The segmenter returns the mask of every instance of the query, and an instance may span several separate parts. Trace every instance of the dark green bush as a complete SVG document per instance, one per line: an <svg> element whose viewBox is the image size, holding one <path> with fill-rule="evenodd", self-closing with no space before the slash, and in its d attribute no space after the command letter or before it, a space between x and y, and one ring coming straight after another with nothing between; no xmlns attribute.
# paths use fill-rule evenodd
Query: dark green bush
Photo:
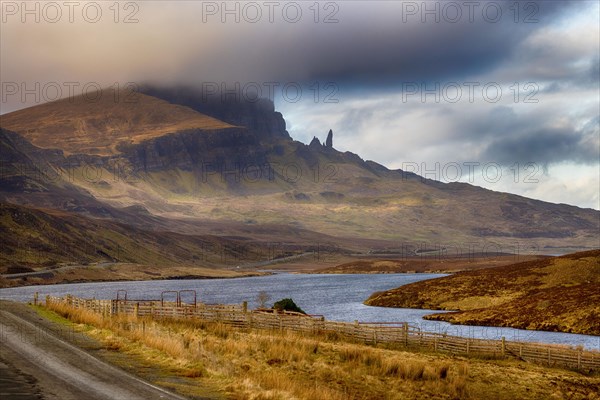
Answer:
<svg viewBox="0 0 600 400"><path fill-rule="evenodd" d="M285 298L276 302L275 302L272 308L279 311L291 311L298 312L303 314L307 314L301 308L296 305L294 301L290 298Z"/></svg>

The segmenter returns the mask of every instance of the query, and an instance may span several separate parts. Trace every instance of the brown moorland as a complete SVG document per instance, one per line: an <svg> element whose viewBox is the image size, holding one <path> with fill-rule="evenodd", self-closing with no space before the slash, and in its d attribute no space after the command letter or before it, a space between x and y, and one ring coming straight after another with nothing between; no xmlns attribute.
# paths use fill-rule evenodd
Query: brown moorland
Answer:
<svg viewBox="0 0 600 400"><path fill-rule="evenodd" d="M355 260L334 266L314 271L315 273L334 274L405 273L439 273L456 272L477 269L494 267L512 264L518 261L527 261L545 258L547 256L523 255L482 255L474 257L466 254L453 257L404 257L401 259L369 259Z"/></svg>
<svg viewBox="0 0 600 400"><path fill-rule="evenodd" d="M507 326L516 328L600 335L600 249L486 269L462 272L446 277L414 283L387 291L375 293L364 303L373 306L418 308L448 310L459 310L457 312L429 315L427 319L442 320L457 324Z"/></svg>

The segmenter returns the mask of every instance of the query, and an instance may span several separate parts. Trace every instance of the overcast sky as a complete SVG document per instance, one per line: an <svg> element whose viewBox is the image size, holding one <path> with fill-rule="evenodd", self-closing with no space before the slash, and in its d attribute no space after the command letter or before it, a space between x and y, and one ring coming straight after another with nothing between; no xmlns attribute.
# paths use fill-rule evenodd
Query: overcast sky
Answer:
<svg viewBox="0 0 600 400"><path fill-rule="evenodd" d="M506 191L548 201L600 209L600 174L599 1L505 1L409 2L405 1L267 2L226 2L188 1L80 2L27 2L2 1L0 68L2 87L2 114L58 97L101 86L152 83L195 85L212 82L232 90L238 82L244 94L260 88L264 96L271 96L286 119L291 136L307 144L316 134L323 142L329 129L334 130L334 148L354 152L392 168L402 168L437 180L470 182L496 191Z"/></svg>

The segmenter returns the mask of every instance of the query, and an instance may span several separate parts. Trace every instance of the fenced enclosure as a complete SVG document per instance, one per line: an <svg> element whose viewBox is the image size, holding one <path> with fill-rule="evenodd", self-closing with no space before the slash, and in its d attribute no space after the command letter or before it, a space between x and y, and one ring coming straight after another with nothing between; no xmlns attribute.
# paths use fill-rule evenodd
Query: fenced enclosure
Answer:
<svg viewBox="0 0 600 400"><path fill-rule="evenodd" d="M241 328L302 332L314 334L332 334L370 344L386 343L400 345L409 348L422 349L459 355L479 355L489 357L508 357L542 365L564 367L587 371L600 371L600 352L566 346L515 341L479 339L456 336L435 332L428 332L404 322L350 322L328 321L321 315L307 315L291 312L268 310L248 310L247 303L227 305L198 303L195 291L168 291L161 294L161 299L151 300L129 300L126 294L118 293L114 300L83 299L68 295L63 297L45 296L45 304L62 303L74 308L81 308L109 317L115 315L126 315L136 317L187 319L195 319L201 321L217 322ZM33 303L39 303L37 293ZM185 292L188 302L182 300Z"/></svg>

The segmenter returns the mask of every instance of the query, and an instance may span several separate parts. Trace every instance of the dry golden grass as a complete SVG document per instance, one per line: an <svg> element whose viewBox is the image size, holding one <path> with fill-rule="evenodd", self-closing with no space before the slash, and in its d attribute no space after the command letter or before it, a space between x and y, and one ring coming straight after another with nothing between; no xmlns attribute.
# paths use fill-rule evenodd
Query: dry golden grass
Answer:
<svg viewBox="0 0 600 400"><path fill-rule="evenodd" d="M292 332L244 330L217 323L198 321L162 320L158 321L144 318L122 317L103 318L86 310L74 310L64 305L54 304L51 309L77 323L91 335L104 343L107 349L122 352L131 360L140 359L160 366L169 373L191 380L192 384L170 386L191 397L204 393L208 387L231 399L465 399L493 398L498 399L530 398L535 399L559 398L594 399L600 388L600 379L562 370L539 367L511 361L487 361L424 353L413 353L392 348L375 347L343 340L334 335L302 335Z"/></svg>
<svg viewBox="0 0 600 400"><path fill-rule="evenodd" d="M588 251L524 262L503 266L459 273L438 279L422 281L374 294L365 303L369 305L378 306L460 310L460 312L429 315L426 319L435 319L470 325L509 326L522 329L531 329L600 335L600 254L600 250Z"/></svg>

